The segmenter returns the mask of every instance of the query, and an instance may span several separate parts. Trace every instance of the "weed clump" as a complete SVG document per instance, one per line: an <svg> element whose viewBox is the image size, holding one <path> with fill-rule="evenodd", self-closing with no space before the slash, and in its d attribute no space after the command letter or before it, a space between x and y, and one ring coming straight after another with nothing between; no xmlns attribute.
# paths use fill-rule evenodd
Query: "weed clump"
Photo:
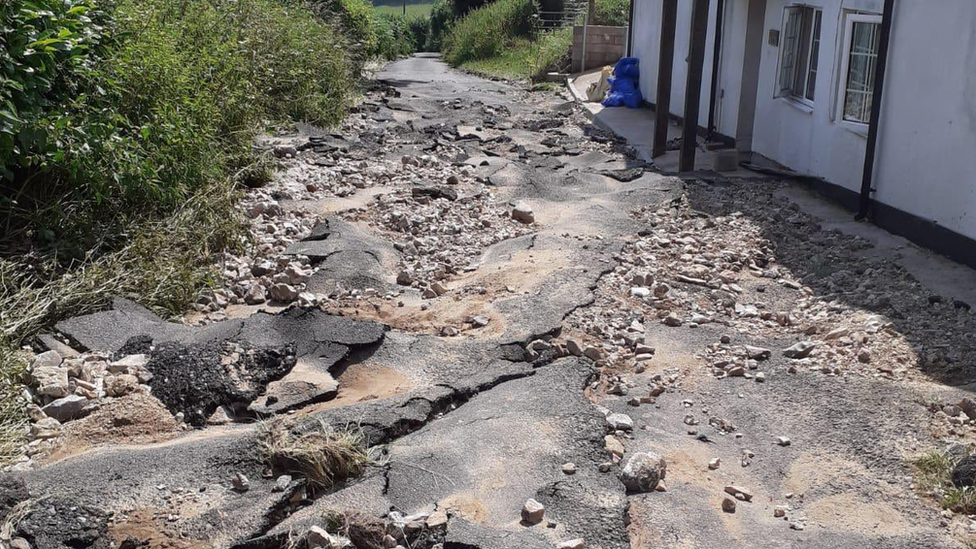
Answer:
<svg viewBox="0 0 976 549"><path fill-rule="evenodd" d="M976 487L970 486L957 486L953 481L953 472L960 460L948 451L942 450L933 450L915 459L912 464L915 475L915 484L918 490L925 495L935 498L943 508L959 513L970 515L976 513Z"/></svg>
<svg viewBox="0 0 976 549"><path fill-rule="evenodd" d="M274 469L303 477L313 491L331 489L336 483L360 475L372 461L362 433L347 429L336 429L324 422L318 422L313 428L299 432L290 428L281 418L262 423L258 431L259 447L263 460Z"/></svg>

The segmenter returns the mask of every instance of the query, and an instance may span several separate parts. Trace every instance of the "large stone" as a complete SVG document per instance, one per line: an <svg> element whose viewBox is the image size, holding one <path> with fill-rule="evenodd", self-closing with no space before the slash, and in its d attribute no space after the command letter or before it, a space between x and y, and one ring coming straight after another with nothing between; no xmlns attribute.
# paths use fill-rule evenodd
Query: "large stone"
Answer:
<svg viewBox="0 0 976 549"><path fill-rule="evenodd" d="M954 485L958 488L971 487L976 486L976 455L968 455L958 461L952 471L952 480Z"/></svg>
<svg viewBox="0 0 976 549"><path fill-rule="evenodd" d="M110 363L109 367L109 371L113 373L130 373L146 366L149 360L148 356L144 354L135 354L126 356L119 360Z"/></svg>
<svg viewBox="0 0 976 549"><path fill-rule="evenodd" d="M976 419L976 401L970 398L966 397L959 402L958 407L971 419Z"/></svg>
<svg viewBox="0 0 976 549"><path fill-rule="evenodd" d="M543 520L545 512L545 507L537 501L533 499L528 499L524 505L521 514L522 520L526 523L532 525L539 524Z"/></svg>
<svg viewBox="0 0 976 549"><path fill-rule="evenodd" d="M515 204L511 213L512 218L524 224L531 224L535 222L533 210L525 203L520 201Z"/></svg>
<svg viewBox="0 0 976 549"><path fill-rule="evenodd" d="M349 540L343 537L331 534L322 528L317 526L312 526L305 535L306 548L311 549L341 549L351 546Z"/></svg>
<svg viewBox="0 0 976 549"><path fill-rule="evenodd" d="M38 394L58 398L66 396L68 392L68 369L62 366L62 357L57 351L47 351L37 356L32 364L31 373L35 384L38 388Z"/></svg>
<svg viewBox="0 0 976 549"><path fill-rule="evenodd" d="M771 356L771 351L765 348L747 345L745 348L749 359L760 361L769 359Z"/></svg>
<svg viewBox="0 0 976 549"><path fill-rule="evenodd" d="M608 424L613 430L632 431L634 426L632 418L625 414L619 413L612 413L606 417Z"/></svg>
<svg viewBox="0 0 976 549"><path fill-rule="evenodd" d="M270 293L273 300L282 303L288 303L294 301L298 298L298 290L289 284L279 283L271 286Z"/></svg>
<svg viewBox="0 0 976 549"><path fill-rule="evenodd" d="M605 450L615 456L620 457L624 456L625 450L623 444L617 438L612 435L606 435L605 440Z"/></svg>
<svg viewBox="0 0 976 549"><path fill-rule="evenodd" d="M793 359L800 359L808 357L816 347L816 344L810 341L801 341L782 351L785 357Z"/></svg>
<svg viewBox="0 0 976 549"><path fill-rule="evenodd" d="M87 398L77 395L69 395L53 401L42 408L42 410L46 415L55 419L62 423L80 417L85 406L88 402Z"/></svg>
<svg viewBox="0 0 976 549"><path fill-rule="evenodd" d="M666 462L661 456L648 452L639 452L630 457L618 477L629 493L645 493L654 491L660 481L666 477Z"/></svg>

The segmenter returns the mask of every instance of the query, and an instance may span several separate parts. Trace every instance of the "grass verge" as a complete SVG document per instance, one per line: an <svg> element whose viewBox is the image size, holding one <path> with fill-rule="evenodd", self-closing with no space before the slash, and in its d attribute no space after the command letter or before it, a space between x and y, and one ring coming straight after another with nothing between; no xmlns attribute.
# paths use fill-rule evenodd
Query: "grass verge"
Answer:
<svg viewBox="0 0 976 549"><path fill-rule="evenodd" d="M283 418L264 422L258 430L259 448L264 461L277 470L305 478L312 490L329 490L339 481L357 476L363 472L371 459L362 434L352 430L338 430L321 421L314 430L300 433L293 431Z"/></svg>
<svg viewBox="0 0 976 549"><path fill-rule="evenodd" d="M511 39L507 47L498 54L488 58L469 61L461 64L461 68L483 75L508 79L525 79L537 77L551 71L558 72L567 69L569 62L569 53L572 40L572 29L566 28L542 34L534 41L522 38Z"/></svg>

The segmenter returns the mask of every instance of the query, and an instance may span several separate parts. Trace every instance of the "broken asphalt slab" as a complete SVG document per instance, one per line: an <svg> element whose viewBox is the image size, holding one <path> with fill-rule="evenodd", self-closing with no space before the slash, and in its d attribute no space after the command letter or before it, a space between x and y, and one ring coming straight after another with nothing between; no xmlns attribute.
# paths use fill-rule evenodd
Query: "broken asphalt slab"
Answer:
<svg viewBox="0 0 976 549"><path fill-rule="evenodd" d="M602 442L607 430L605 416L590 404L582 390L595 372L586 360L562 359L473 396L468 401L412 433L393 441L388 447L382 481L377 474L327 496L278 525L270 534L282 534L309 526L326 509L395 509L407 514L435 505L451 515L445 547L505 548L510 547L551 547L563 540L584 537L588 546L608 549L628 547L625 523L626 498L616 476L598 472L599 464L606 459ZM552 526L527 527L519 523L522 504L531 497L546 505L546 517ZM580 470L570 477L561 470L565 462L574 462Z"/></svg>

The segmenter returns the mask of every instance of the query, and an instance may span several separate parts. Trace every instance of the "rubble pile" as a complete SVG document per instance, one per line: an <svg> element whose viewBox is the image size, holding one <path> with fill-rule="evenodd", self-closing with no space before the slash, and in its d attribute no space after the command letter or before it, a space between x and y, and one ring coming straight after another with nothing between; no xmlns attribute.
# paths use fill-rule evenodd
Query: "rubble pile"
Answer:
<svg viewBox="0 0 976 549"><path fill-rule="evenodd" d="M398 284L423 290L426 297L435 297L445 292L441 283L458 274L475 270L482 253L490 246L501 241L531 233L530 226L513 218L512 209L496 203L489 189L478 183L467 183L446 188L436 187L417 187L381 197L368 209L349 213L347 219L366 221L388 233L402 257L401 269L397 278ZM459 197L456 187L463 192L473 191ZM460 175L466 180L470 177L465 170Z"/></svg>
<svg viewBox="0 0 976 549"><path fill-rule="evenodd" d="M861 238L821 229L817 221L785 198L776 196L777 184L770 183L762 189L734 184L718 193L703 183L690 185L688 198L655 211L636 211L633 216L644 228L622 251L618 268L602 279L597 306L575 312L571 324L607 353L607 362L628 369L640 368L643 325L653 321L672 328L696 328L705 324L720 325L727 334L701 351L700 358L718 377L737 376L766 380L760 366L775 355L791 359L791 371L806 369L832 375L911 376L915 370L937 367L957 370L973 362L971 350L976 349L976 327L967 304L946 302L930 294L902 268L892 262L858 253L871 246ZM779 349L746 345L746 341L789 341Z"/></svg>
<svg viewBox="0 0 976 549"><path fill-rule="evenodd" d="M152 392L149 384L154 375L145 367L149 360L146 354L123 355L114 360L106 354L94 352L65 357L53 350L39 354L34 360L30 369L32 383L28 390L31 394L32 403L29 408L31 440L27 448L27 455L31 457L49 453L56 445L56 439L61 436L65 424L88 416L119 399L135 395L148 395Z"/></svg>

